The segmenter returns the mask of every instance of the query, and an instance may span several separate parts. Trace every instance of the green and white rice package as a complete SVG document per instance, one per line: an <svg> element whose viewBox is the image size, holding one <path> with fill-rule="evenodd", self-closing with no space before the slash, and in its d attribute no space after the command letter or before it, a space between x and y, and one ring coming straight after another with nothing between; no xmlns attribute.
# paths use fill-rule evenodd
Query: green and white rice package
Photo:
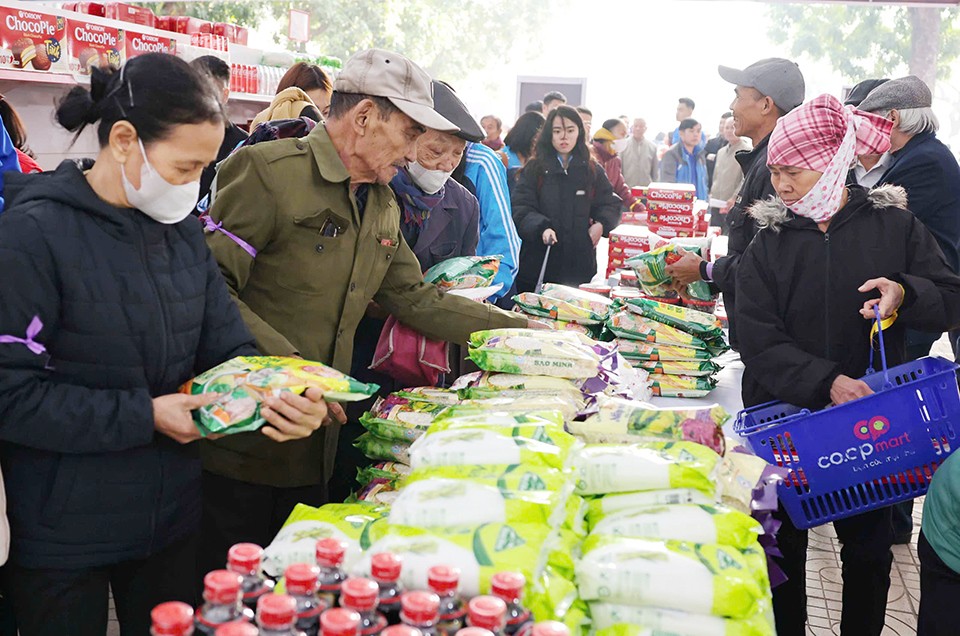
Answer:
<svg viewBox="0 0 960 636"><path fill-rule="evenodd" d="M578 452L576 462L578 473L577 493L583 495L591 495L677 488L690 488L714 497L718 495L715 475L721 458L715 451L694 442L648 442L640 444L612 445L589 445Z"/></svg>
<svg viewBox="0 0 960 636"><path fill-rule="evenodd" d="M569 332L523 329L502 329L477 332L471 335L469 356L481 369L516 374L541 375L574 379L584 379L596 376L600 369L600 356L591 346L591 340L580 334Z"/></svg>
<svg viewBox="0 0 960 636"><path fill-rule="evenodd" d="M712 543L744 549L756 546L759 535L764 532L760 523L748 515L721 505L700 505L686 504L651 507L617 513L598 520L592 527L591 534L608 536L687 541L693 543Z"/></svg>

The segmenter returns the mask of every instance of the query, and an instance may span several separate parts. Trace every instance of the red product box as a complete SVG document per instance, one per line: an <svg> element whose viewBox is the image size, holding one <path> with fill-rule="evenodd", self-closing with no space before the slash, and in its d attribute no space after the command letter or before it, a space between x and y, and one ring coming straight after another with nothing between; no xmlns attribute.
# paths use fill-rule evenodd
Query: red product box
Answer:
<svg viewBox="0 0 960 636"><path fill-rule="evenodd" d="M671 227L681 229L697 229L698 218L692 215L688 215L671 213L651 212L648 216L648 226L652 228L655 227Z"/></svg>
<svg viewBox="0 0 960 636"><path fill-rule="evenodd" d="M176 54L176 40L172 38L127 30L125 34L125 61L144 54L151 53L161 53Z"/></svg>
<svg viewBox="0 0 960 636"><path fill-rule="evenodd" d="M621 224L638 225L646 225L648 216L646 212L623 212L621 219Z"/></svg>
<svg viewBox="0 0 960 636"><path fill-rule="evenodd" d="M611 258L630 258L649 251L646 246L642 247L636 246L611 246L608 250L608 256Z"/></svg>
<svg viewBox="0 0 960 636"><path fill-rule="evenodd" d="M696 196L696 191L695 186L691 184L673 183L651 183L646 189L646 197L652 200L682 202L693 202Z"/></svg>
<svg viewBox="0 0 960 636"><path fill-rule="evenodd" d="M634 197L638 198L643 199L648 197L648 186L640 186L636 187L631 187L631 193Z"/></svg>
<svg viewBox="0 0 960 636"><path fill-rule="evenodd" d="M175 23L176 16L156 16L155 21L155 28L161 30L176 32L176 25Z"/></svg>
<svg viewBox="0 0 960 636"><path fill-rule="evenodd" d="M635 226L625 225L620 225L609 233L609 243L610 247L621 246L633 246L648 249L650 242L650 234L646 229Z"/></svg>
<svg viewBox="0 0 960 636"><path fill-rule="evenodd" d="M244 27L234 25L234 38L232 41L235 43L246 46L248 43L248 29Z"/></svg>
<svg viewBox="0 0 960 636"><path fill-rule="evenodd" d="M71 72L83 74L90 74L92 68L112 66L119 68L122 62L121 53L124 49L124 34L123 29L71 19L68 23L68 34L69 66Z"/></svg>
<svg viewBox="0 0 960 636"><path fill-rule="evenodd" d="M67 34L66 21L64 17L46 13L5 7L0 7L0 68L10 68L43 71L66 71L68 67L66 52L67 45L65 39Z"/></svg>
<svg viewBox="0 0 960 636"><path fill-rule="evenodd" d="M156 17L153 11L147 8L132 5L118 2L110 2L105 4L105 17L107 18L154 28L155 26Z"/></svg>
<svg viewBox="0 0 960 636"><path fill-rule="evenodd" d="M105 17L105 6L103 3L87 2L70 2L63 5L63 9L67 11L71 11L99 17Z"/></svg>
<svg viewBox="0 0 960 636"><path fill-rule="evenodd" d="M183 34L204 33L212 33L213 23L211 22L188 16L178 16L173 19L174 31Z"/></svg>
<svg viewBox="0 0 960 636"><path fill-rule="evenodd" d="M702 236L703 234L691 228L679 228L667 226L652 225L649 225L649 229L654 232L660 237L669 239L681 237L686 238Z"/></svg>
<svg viewBox="0 0 960 636"><path fill-rule="evenodd" d="M670 213L686 215L694 215L695 211L695 206L693 202L676 202L668 201L650 200L647 209L648 214L659 213Z"/></svg>

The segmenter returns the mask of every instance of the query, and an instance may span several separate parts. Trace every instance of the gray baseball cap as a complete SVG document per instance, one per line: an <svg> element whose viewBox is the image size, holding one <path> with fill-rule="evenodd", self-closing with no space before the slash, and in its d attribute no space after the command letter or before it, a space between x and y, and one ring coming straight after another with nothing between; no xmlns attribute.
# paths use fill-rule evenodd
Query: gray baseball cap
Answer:
<svg viewBox="0 0 960 636"><path fill-rule="evenodd" d="M913 75L895 79L874 88L859 105L859 109L867 112L878 113L895 109L927 108L932 106L932 95L930 89L920 78Z"/></svg>
<svg viewBox="0 0 960 636"><path fill-rule="evenodd" d="M460 128L436 112L435 108L432 81L429 75L415 63L400 54L380 49L369 49L355 54L347 60L333 85L333 91L366 95L386 98L405 114L424 127L450 133L458 132Z"/></svg>
<svg viewBox="0 0 960 636"><path fill-rule="evenodd" d="M805 92L804 78L796 63L782 58L765 58L741 70L723 66L718 67L719 74L726 81L732 84L754 88L762 94L771 98L778 107L788 112L803 103Z"/></svg>

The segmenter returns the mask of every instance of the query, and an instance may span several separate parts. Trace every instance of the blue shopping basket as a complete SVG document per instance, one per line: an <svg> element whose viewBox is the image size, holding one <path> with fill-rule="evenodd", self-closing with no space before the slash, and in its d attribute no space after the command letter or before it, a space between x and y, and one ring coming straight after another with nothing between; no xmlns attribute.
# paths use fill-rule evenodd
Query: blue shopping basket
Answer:
<svg viewBox="0 0 960 636"><path fill-rule="evenodd" d="M883 344L883 333L879 329L882 372L874 373L872 347L870 369L862 379L876 393L847 403L814 412L781 402L770 403L740 411L733 430L746 439L753 452L771 463L792 470L778 491L781 504L797 528L806 529L917 497L926 493L933 474L957 446L956 431L960 422L960 392L957 381L957 364L938 357L928 357L888 369Z"/></svg>

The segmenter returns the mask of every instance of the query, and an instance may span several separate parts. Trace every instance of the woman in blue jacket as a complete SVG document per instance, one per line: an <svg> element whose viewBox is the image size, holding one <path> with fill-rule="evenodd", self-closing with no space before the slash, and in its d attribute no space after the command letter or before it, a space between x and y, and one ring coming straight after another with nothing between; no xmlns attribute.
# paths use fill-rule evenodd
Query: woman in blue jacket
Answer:
<svg viewBox="0 0 960 636"><path fill-rule="evenodd" d="M52 173L7 176L7 209L0 219L0 463L5 476L12 541L10 560L3 573L3 595L10 599L21 636L65 634L102 635L106 632L109 585L123 634L148 634L150 607L164 600L196 601L196 535L200 518L200 464L194 442L200 437L190 411L211 401L209 397L178 394L178 387L197 373L239 355L257 352L204 241L198 220L189 215L197 196L201 170L215 158L224 133L224 116L210 85L181 59L152 53L130 61L119 74L94 69L89 90L76 86L57 108L58 123L75 133L96 122L101 150L93 167L85 173L69 160ZM319 395L287 401L269 400L266 433L277 439L308 435L327 414Z"/></svg>

